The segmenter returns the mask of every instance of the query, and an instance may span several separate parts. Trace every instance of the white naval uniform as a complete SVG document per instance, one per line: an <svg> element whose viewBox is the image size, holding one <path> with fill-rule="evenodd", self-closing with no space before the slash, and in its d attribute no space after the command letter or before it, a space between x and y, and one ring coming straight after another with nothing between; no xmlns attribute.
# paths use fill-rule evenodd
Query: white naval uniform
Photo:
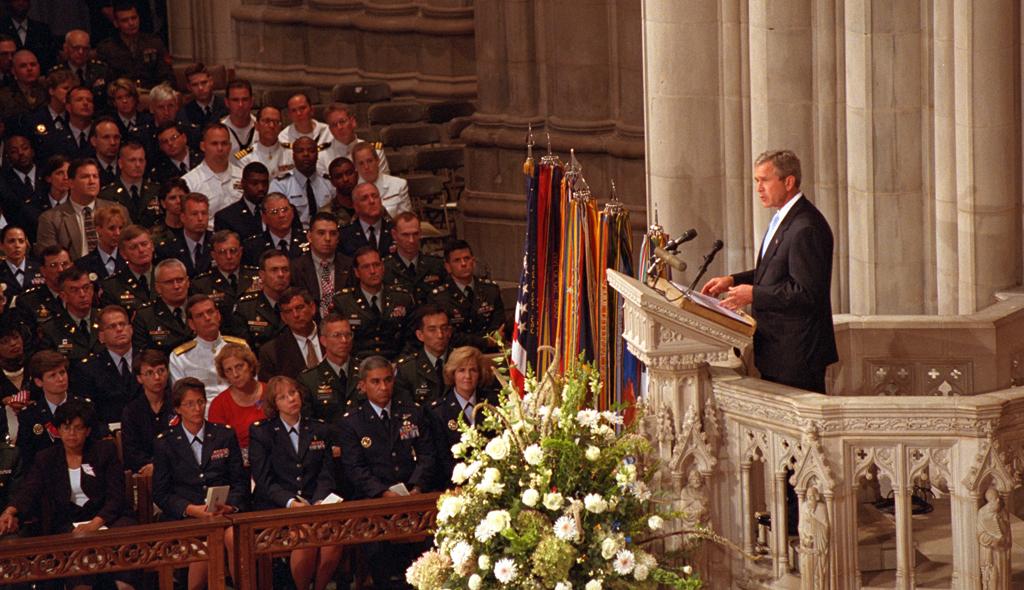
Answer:
<svg viewBox="0 0 1024 590"><path fill-rule="evenodd" d="M363 141L357 137L350 144L345 144L336 139L331 136L331 142L319 151L317 166L318 172L325 175L329 173L329 166L332 161L339 157L344 157L352 159L351 152L355 145ZM379 170L380 174L389 174L389 165L381 144L378 142L374 144L379 161Z"/></svg>
<svg viewBox="0 0 1024 590"><path fill-rule="evenodd" d="M291 171L294 167L291 150L283 148L279 141L272 146L265 146L259 142L255 142L247 148L235 152L231 159L231 163L242 169L251 162L261 162L267 167L271 178L275 178Z"/></svg>
<svg viewBox="0 0 1024 590"><path fill-rule="evenodd" d="M187 184L191 192L197 192L206 195L209 200L209 220L208 229L213 231L214 217L216 213L240 199L242 195L241 182L241 169L229 164L226 171L220 174L215 174L209 167L205 159L201 164L181 177Z"/></svg>
<svg viewBox="0 0 1024 590"><path fill-rule="evenodd" d="M290 148L294 141L304 136L313 138L318 146L330 142L332 138L329 128L325 123L312 119L313 129L311 133L304 133L300 132L295 128L294 124L290 124L280 132L278 137L280 142Z"/></svg>
<svg viewBox="0 0 1024 590"><path fill-rule="evenodd" d="M237 127L231 123L230 116L225 116L219 121L228 128L232 146L231 149L233 153L247 147L256 141L256 131L255 129L256 119L254 115L250 115L250 121L248 126L241 128Z"/></svg>
<svg viewBox="0 0 1024 590"><path fill-rule="evenodd" d="M172 383L183 377L195 377L204 383L206 396L208 404L220 393L228 387L228 383L220 378L217 373L215 363L215 358L225 344L230 343L243 345L248 349L248 345L244 339L219 334L216 340L210 342L197 337L179 346L172 351L169 361L169 368Z"/></svg>
<svg viewBox="0 0 1024 590"><path fill-rule="evenodd" d="M381 173L374 184L377 188L380 194L383 206L385 207L389 215L394 218L400 213L406 211L412 211L412 207L408 187L408 183L405 179ZM361 177L359 183L365 182Z"/></svg>
<svg viewBox="0 0 1024 590"><path fill-rule="evenodd" d="M276 178L271 182L268 193L278 192L287 196L291 204L295 206L303 227L308 230L311 214L306 191L307 177L294 168L282 176ZM332 197L335 191L332 185L321 175L315 173L308 179L312 181L313 190L317 205L317 210L328 202Z"/></svg>

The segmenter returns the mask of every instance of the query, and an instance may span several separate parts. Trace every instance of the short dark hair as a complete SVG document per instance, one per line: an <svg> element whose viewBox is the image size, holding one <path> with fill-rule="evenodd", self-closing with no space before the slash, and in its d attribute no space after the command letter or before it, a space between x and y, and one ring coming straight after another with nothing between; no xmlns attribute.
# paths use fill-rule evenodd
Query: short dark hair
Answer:
<svg viewBox="0 0 1024 590"><path fill-rule="evenodd" d="M12 335L16 335L20 336L23 342L28 341L29 335L28 331L22 322L14 317L14 314L5 314L0 317L0 340L8 337Z"/></svg>
<svg viewBox="0 0 1024 590"><path fill-rule="evenodd" d="M70 253L65 247L55 244L47 246L41 251L40 256L40 260L44 262L44 264L46 259L51 257L56 256L62 253Z"/></svg>
<svg viewBox="0 0 1024 590"><path fill-rule="evenodd" d="M96 423L97 417L96 411L93 404L83 399L73 398L69 398L54 411L53 418L53 422L54 426L59 427L66 424L69 425L77 418L81 420L84 425L90 427Z"/></svg>
<svg viewBox="0 0 1024 590"><path fill-rule="evenodd" d="M187 135L187 130L183 124L176 120L175 120L165 122L158 126L155 135L158 138L161 134L170 129L174 129L179 133L183 135Z"/></svg>
<svg viewBox="0 0 1024 590"><path fill-rule="evenodd" d="M161 186L158 199L161 201L165 200L171 191L176 188L181 190L187 194L191 191L186 181L179 177L166 180Z"/></svg>
<svg viewBox="0 0 1024 590"><path fill-rule="evenodd" d="M225 242L230 239L233 238L241 243L240 237L234 230L222 229L213 233L210 240L211 247L215 247L220 244Z"/></svg>
<svg viewBox="0 0 1024 590"><path fill-rule="evenodd" d="M453 239L446 242L443 252L445 261L447 262L451 253L457 250L468 249L472 254L472 249L466 240L459 239Z"/></svg>
<svg viewBox="0 0 1024 590"><path fill-rule="evenodd" d="M436 303L426 303L418 307L414 313L412 319L412 324L415 330L422 330L425 318L429 316L443 314L448 318L448 313L443 307Z"/></svg>
<svg viewBox="0 0 1024 590"><path fill-rule="evenodd" d="M155 349L145 349L139 356L133 366L133 373L140 376L143 364L151 367L160 366L168 367L169 361L168 356L162 351Z"/></svg>
<svg viewBox="0 0 1024 590"><path fill-rule="evenodd" d="M66 156L62 154L56 154L47 159L42 169L44 178L53 174L57 170L70 162L70 159Z"/></svg>
<svg viewBox="0 0 1024 590"><path fill-rule="evenodd" d="M120 133L120 128L116 120L111 116L107 115L103 115L95 118L92 122L92 127L94 130L96 126L103 123L108 123L117 126Z"/></svg>
<svg viewBox="0 0 1024 590"><path fill-rule="evenodd" d="M65 103L70 103L75 93L84 91L90 93L88 94L93 95L93 91L90 87L82 85L78 85L71 88L66 95L65 99ZM92 135L92 131L90 131L90 138Z"/></svg>
<svg viewBox="0 0 1024 590"><path fill-rule="evenodd" d="M93 158L85 157L87 158L78 158L71 161L69 166L68 173L68 178L76 178L77 172L79 169L85 166L92 166L99 170L99 163Z"/></svg>
<svg viewBox="0 0 1024 590"><path fill-rule="evenodd" d="M134 3L129 0L114 0L112 3L112 8L114 13L121 12L126 12L130 10L134 10L138 13L138 10Z"/></svg>
<svg viewBox="0 0 1024 590"><path fill-rule="evenodd" d="M184 71L184 76L186 80L190 77L197 74L210 74L206 67L204 63L200 62L196 62L186 67Z"/></svg>
<svg viewBox="0 0 1024 590"><path fill-rule="evenodd" d="M288 287L281 295L278 301L278 305L285 305L292 301L294 298L298 297L302 299L305 304L314 304L315 300L306 288L298 287Z"/></svg>
<svg viewBox="0 0 1024 590"><path fill-rule="evenodd" d="M328 166L328 173L332 172L335 169L346 163L354 167L352 160L347 157L339 156L330 162Z"/></svg>
<svg viewBox="0 0 1024 590"><path fill-rule="evenodd" d="M67 368L69 364L68 358L55 350L45 349L33 354L28 363L28 373L31 378L37 378L41 379L45 373L60 368Z"/></svg>
<svg viewBox="0 0 1024 590"><path fill-rule="evenodd" d="M145 147L138 141L133 139L129 139L121 142L118 152L119 156L123 155L128 149L135 150L145 150Z"/></svg>
<svg viewBox="0 0 1024 590"><path fill-rule="evenodd" d="M215 130L221 130L226 133L230 133L226 125L217 121L210 121L205 124L202 129L202 139L205 141L209 132Z"/></svg>
<svg viewBox="0 0 1024 590"><path fill-rule="evenodd" d="M186 393L190 391L199 391L205 404L206 399L205 386L202 381L194 377L184 377L174 382L171 391L171 403L173 408L179 408Z"/></svg>
<svg viewBox="0 0 1024 590"><path fill-rule="evenodd" d="M332 213L324 211L319 211L315 213L310 221L309 229L312 229L313 224L318 221L324 221L332 223L336 225L340 225L339 221L337 216Z"/></svg>
<svg viewBox="0 0 1024 590"><path fill-rule="evenodd" d="M369 245L365 245L357 249L354 253L352 257L352 265L353 269L358 268L358 259L363 256L370 253L374 253L381 257L379 251L374 247Z"/></svg>
<svg viewBox="0 0 1024 590"><path fill-rule="evenodd" d="M17 230L22 231L25 235L27 240L27 234L21 226L13 224L9 224L0 229L0 243L5 241L8 233L13 230Z"/></svg>
<svg viewBox="0 0 1024 590"><path fill-rule="evenodd" d="M369 372L376 369L383 368L393 369L392 363L385 357L378 355L372 355L362 360L359 365L359 370L360 380L365 379Z"/></svg>
<svg viewBox="0 0 1024 590"><path fill-rule="evenodd" d="M97 316L101 329L105 323L104 319L107 315L115 313L123 314L130 323L131 317L128 311L122 306L116 304L112 304L104 307L98 312Z"/></svg>
<svg viewBox="0 0 1024 590"><path fill-rule="evenodd" d="M236 79L229 82L226 86L226 95L229 95L232 89L239 89L239 88L247 90L251 98L253 96L253 92L252 85L250 81L246 79Z"/></svg>
<svg viewBox="0 0 1024 590"><path fill-rule="evenodd" d="M214 303L214 307L216 308L216 304L212 298L207 294L200 293L189 296L185 304L186 315L188 319L192 319L192 309L196 306L203 303L208 302Z"/></svg>
<svg viewBox="0 0 1024 590"><path fill-rule="evenodd" d="M266 270L266 263L269 259L277 257L283 257L287 259L290 257L286 254L277 249L268 249L262 253L259 259L259 270Z"/></svg>
<svg viewBox="0 0 1024 590"><path fill-rule="evenodd" d="M66 282L79 280L84 277L88 278L88 273L83 269L75 265L73 265L68 268L60 272L57 278L58 287L62 289Z"/></svg>
<svg viewBox="0 0 1024 590"><path fill-rule="evenodd" d="M253 161L245 166L242 171L242 177L244 178L253 174L261 174L269 176L269 170L264 163L257 161Z"/></svg>
<svg viewBox="0 0 1024 590"><path fill-rule="evenodd" d="M339 322L342 321L349 322L348 317L339 313L335 311L330 311L321 321L321 326L324 326L329 323Z"/></svg>
<svg viewBox="0 0 1024 590"><path fill-rule="evenodd" d="M396 225L399 221L403 222L413 220L421 221L420 216L416 213L412 211L403 211L393 218L393 224Z"/></svg>

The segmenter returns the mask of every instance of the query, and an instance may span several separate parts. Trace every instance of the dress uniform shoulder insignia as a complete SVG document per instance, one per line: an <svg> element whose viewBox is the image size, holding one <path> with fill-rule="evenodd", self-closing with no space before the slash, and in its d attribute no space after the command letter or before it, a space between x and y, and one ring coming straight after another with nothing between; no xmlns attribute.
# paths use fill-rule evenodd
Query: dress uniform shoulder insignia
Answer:
<svg viewBox="0 0 1024 590"><path fill-rule="evenodd" d="M280 142L281 147L285 149L290 149L292 148L292 144L289 142Z"/></svg>
<svg viewBox="0 0 1024 590"><path fill-rule="evenodd" d="M280 181L286 180L292 176L292 172L288 171L276 177L275 176L275 180Z"/></svg>
<svg viewBox="0 0 1024 590"><path fill-rule="evenodd" d="M172 352L173 355L178 356L182 355L197 346L197 340L194 339L187 342L176 347Z"/></svg>
<svg viewBox="0 0 1024 590"><path fill-rule="evenodd" d="M350 412L345 412L343 415L343 417L348 417L350 416Z"/></svg>
<svg viewBox="0 0 1024 590"><path fill-rule="evenodd" d="M241 149L234 153L234 157L239 160L246 156L254 150L254 145L249 146Z"/></svg>
<svg viewBox="0 0 1024 590"><path fill-rule="evenodd" d="M331 142L327 142L325 143L319 144L317 147L317 151L319 152L324 150L331 146Z"/></svg>
<svg viewBox="0 0 1024 590"><path fill-rule="evenodd" d="M408 362L414 358L411 356L402 356L404 357L399 357L396 362L397 365L402 365Z"/></svg>
<svg viewBox="0 0 1024 590"><path fill-rule="evenodd" d="M379 151L383 149L383 144L381 141L377 141L373 143L374 149Z"/></svg>
<svg viewBox="0 0 1024 590"><path fill-rule="evenodd" d="M349 294L353 293L356 289L353 287L344 287L346 288L342 288L340 292L342 293Z"/></svg>
<svg viewBox="0 0 1024 590"><path fill-rule="evenodd" d="M248 349L248 344L245 339L227 335L222 335L222 337L226 342L240 345L244 346Z"/></svg>
<svg viewBox="0 0 1024 590"><path fill-rule="evenodd" d="M492 280L488 278L477 278L476 280L482 284L492 285L496 285L496 283Z"/></svg>

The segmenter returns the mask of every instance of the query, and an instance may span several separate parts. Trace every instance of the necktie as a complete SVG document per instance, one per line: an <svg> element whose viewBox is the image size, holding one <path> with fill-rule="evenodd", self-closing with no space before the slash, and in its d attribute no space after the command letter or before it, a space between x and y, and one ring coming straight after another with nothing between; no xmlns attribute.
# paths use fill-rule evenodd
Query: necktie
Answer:
<svg viewBox="0 0 1024 590"><path fill-rule="evenodd" d="M180 171L183 175L187 173L188 172L188 168L183 160L179 165L179 169Z"/></svg>
<svg viewBox="0 0 1024 590"><path fill-rule="evenodd" d="M128 366L126 359L122 356L120 363L120 374L122 379L126 384L130 384L131 372Z"/></svg>
<svg viewBox="0 0 1024 590"><path fill-rule="evenodd" d="M473 287L466 287L465 291L465 295L467 300L473 300L474 292L472 288Z"/></svg>
<svg viewBox="0 0 1024 590"><path fill-rule="evenodd" d="M377 240L376 233L374 226L370 226L368 229L368 235L367 240L369 245L373 247L374 249L378 249L378 244Z"/></svg>
<svg viewBox="0 0 1024 590"><path fill-rule="evenodd" d="M464 406L463 411L467 424L472 425L474 424L473 419L473 405L467 402Z"/></svg>
<svg viewBox="0 0 1024 590"><path fill-rule="evenodd" d="M231 274L228 278L229 284L233 294L237 294L238 286L238 280L235 274Z"/></svg>
<svg viewBox="0 0 1024 590"><path fill-rule="evenodd" d="M307 368L311 368L315 367L319 363L318 358L314 346L315 346L311 338L306 338L306 364Z"/></svg>
<svg viewBox="0 0 1024 590"><path fill-rule="evenodd" d="M196 243L194 251L193 260L194 263L197 267L201 259L203 250L202 249L202 243Z"/></svg>
<svg viewBox="0 0 1024 590"><path fill-rule="evenodd" d="M172 312L173 316L179 325L184 326L184 320L183 322L182 312L181 308L175 308Z"/></svg>
<svg viewBox="0 0 1024 590"><path fill-rule="evenodd" d="M388 412L385 408L381 413L381 419L383 423L386 430L390 433L390 421Z"/></svg>
<svg viewBox="0 0 1024 590"><path fill-rule="evenodd" d="M322 263L320 269L320 290L321 294L320 301L320 311L321 317L325 317L329 313L332 300L332 296L334 291L334 280L331 265L327 263Z"/></svg>
<svg viewBox="0 0 1024 590"><path fill-rule="evenodd" d="M93 219L92 208L88 206L83 208L83 223L87 247L87 251L90 252L96 248L98 242L98 238Z"/></svg>
<svg viewBox="0 0 1024 590"><path fill-rule="evenodd" d="M278 242L278 249L282 252L286 254L288 254L288 244L286 240L282 239Z"/></svg>
<svg viewBox="0 0 1024 590"><path fill-rule="evenodd" d="M763 257L772 238L776 229L781 221L781 210L776 212L771 221L762 243L761 252L761 257Z"/></svg>
<svg viewBox="0 0 1024 590"><path fill-rule="evenodd" d="M85 79L84 72L81 68L77 68L79 69L76 69L75 74L79 81L79 83L83 85L86 84Z"/></svg>
<svg viewBox="0 0 1024 590"><path fill-rule="evenodd" d="M193 453L197 463L201 465L202 461L202 440L198 437L194 437L191 444Z"/></svg>
<svg viewBox="0 0 1024 590"><path fill-rule="evenodd" d="M204 119L209 119L211 115L211 107L207 106L202 108Z"/></svg>
<svg viewBox="0 0 1024 590"><path fill-rule="evenodd" d="M299 439L297 431L295 427L291 427L288 432L294 450L298 453L299 447Z"/></svg>
<svg viewBox="0 0 1024 590"><path fill-rule="evenodd" d="M86 139L86 134L84 130L79 132L78 141L77 143L79 148L81 148L85 145Z"/></svg>
<svg viewBox="0 0 1024 590"><path fill-rule="evenodd" d="M312 223L312 217L317 213L317 203L311 180L311 178L307 180L305 191L308 203L308 222Z"/></svg>
<svg viewBox="0 0 1024 590"><path fill-rule="evenodd" d="M138 280L140 288L147 293L149 292L148 285L148 281L147 276L144 274L140 275Z"/></svg>
<svg viewBox="0 0 1024 590"><path fill-rule="evenodd" d="M25 175L24 179L24 183L26 187L30 192L34 191L34 187L31 176L29 175Z"/></svg>
<svg viewBox="0 0 1024 590"><path fill-rule="evenodd" d="M407 277L411 278L415 278L416 272L416 268L415 263L410 263L406 268L406 273Z"/></svg>
<svg viewBox="0 0 1024 590"><path fill-rule="evenodd" d="M381 311L378 305L378 297L374 294L371 298L370 303L371 311L375 317L380 317Z"/></svg>
<svg viewBox="0 0 1024 590"><path fill-rule="evenodd" d="M89 334L89 329L88 322L84 318L79 321L78 327L82 332L83 333L87 335Z"/></svg>
<svg viewBox="0 0 1024 590"><path fill-rule="evenodd" d="M22 45L26 44L27 38L27 24L19 24L17 27L17 33Z"/></svg>
<svg viewBox="0 0 1024 590"><path fill-rule="evenodd" d="M139 190L137 186L135 185L131 185L130 190L131 198L133 202L137 202L139 198Z"/></svg>
<svg viewBox="0 0 1024 590"><path fill-rule="evenodd" d="M436 361L434 366L436 376L439 383L444 383L444 378L443 374L444 362L443 358L439 357Z"/></svg>
<svg viewBox="0 0 1024 590"><path fill-rule="evenodd" d="M24 271L21 268L15 269L14 274L17 281L20 286L24 286Z"/></svg>

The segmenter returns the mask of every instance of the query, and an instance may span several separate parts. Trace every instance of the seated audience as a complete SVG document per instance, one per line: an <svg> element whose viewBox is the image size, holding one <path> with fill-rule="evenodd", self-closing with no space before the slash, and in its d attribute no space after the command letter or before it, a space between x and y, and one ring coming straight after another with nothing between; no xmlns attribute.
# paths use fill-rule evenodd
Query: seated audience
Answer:
<svg viewBox="0 0 1024 590"><path fill-rule="evenodd" d="M352 158L360 177L360 182L372 183L377 187L383 204L392 219L402 212L412 210L407 181L401 178L382 173L380 169L380 161L377 151L374 146L368 143L356 144L352 151Z"/></svg>
<svg viewBox="0 0 1024 590"><path fill-rule="evenodd" d="M217 375L228 384L227 388L214 398L210 405L208 419L212 422L229 426L237 437L239 445L245 454L249 446L249 426L265 417L263 403L265 384L256 380L259 365L255 356L246 346L238 344L226 344L215 359Z"/></svg>
<svg viewBox="0 0 1024 590"><path fill-rule="evenodd" d="M102 308L96 315L98 324L97 337L101 349L93 351L82 363L75 364L71 373L73 380L72 389L84 396L91 396L97 407L101 419L108 424L121 422L122 410L127 403L139 396L141 389L133 373L137 353L132 346L132 328L127 310L119 306L113 305Z"/></svg>
<svg viewBox="0 0 1024 590"><path fill-rule="evenodd" d="M231 344L247 348L246 342L239 338L223 335L221 331L221 319L220 311L211 297L203 294L190 296L185 306L189 329L195 333L195 338L175 348L170 357L170 368L172 382L187 376L194 377L205 383L208 401L211 401L221 393L227 383L216 364L215 359L223 348Z"/></svg>
<svg viewBox="0 0 1024 590"><path fill-rule="evenodd" d="M125 468L142 475L153 475L153 465L154 443L158 435L171 427L171 421L176 415L170 399L168 360L165 354L156 350L146 350L139 355L133 368L134 377L141 386L143 394L130 401L124 408L121 421L122 443Z"/></svg>
<svg viewBox="0 0 1024 590"><path fill-rule="evenodd" d="M420 306L412 316L412 325L417 339L421 345L397 361L395 388L395 395L408 402L415 402L426 407L443 396L446 389L444 366L449 353L452 332L448 316L444 309L435 304L429 303Z"/></svg>
<svg viewBox="0 0 1024 590"><path fill-rule="evenodd" d="M286 327L273 339L260 348L260 379L267 381L274 376L283 375L296 379L302 372L319 364L323 358L323 352L320 347L315 320L317 308L311 295L304 289L292 287L283 293L278 303L280 310L280 316Z"/></svg>

